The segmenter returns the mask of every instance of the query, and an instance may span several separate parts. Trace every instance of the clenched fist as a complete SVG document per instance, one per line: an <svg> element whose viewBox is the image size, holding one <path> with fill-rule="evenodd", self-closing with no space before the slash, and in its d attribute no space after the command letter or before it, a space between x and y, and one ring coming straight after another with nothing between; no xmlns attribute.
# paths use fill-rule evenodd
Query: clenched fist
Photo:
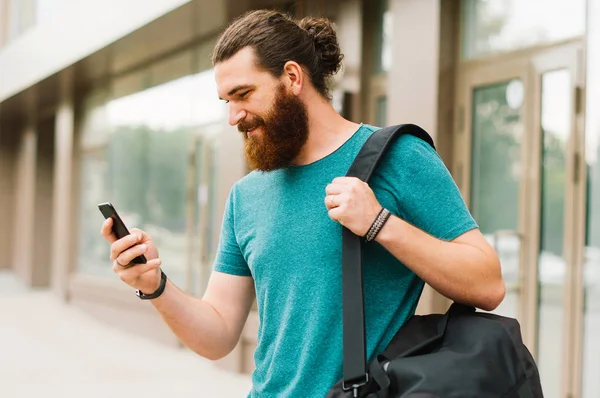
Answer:
<svg viewBox="0 0 600 398"><path fill-rule="evenodd" d="M378 214L382 208L368 184L357 178L353 177L338 177L333 180L331 184L327 185L326 190L325 204L328 210L329 217L333 220L338 222L358 236L365 236Z"/></svg>

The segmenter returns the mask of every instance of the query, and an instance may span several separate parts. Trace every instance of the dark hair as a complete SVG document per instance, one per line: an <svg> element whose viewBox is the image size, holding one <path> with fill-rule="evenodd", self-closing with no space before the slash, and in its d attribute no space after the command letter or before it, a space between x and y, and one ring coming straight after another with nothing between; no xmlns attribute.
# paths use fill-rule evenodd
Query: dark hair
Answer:
<svg viewBox="0 0 600 398"><path fill-rule="evenodd" d="M312 84L323 97L331 99L328 86L328 78L338 72L343 56L340 50L335 31L330 21L325 18L305 18L297 22L287 15L277 11L265 10L255 10L247 13L233 20L220 37L213 52L212 63L216 64L232 57L243 48L250 47L254 49L259 67L269 72L276 77L282 76L284 64L288 61L294 61L301 65L310 78Z"/></svg>

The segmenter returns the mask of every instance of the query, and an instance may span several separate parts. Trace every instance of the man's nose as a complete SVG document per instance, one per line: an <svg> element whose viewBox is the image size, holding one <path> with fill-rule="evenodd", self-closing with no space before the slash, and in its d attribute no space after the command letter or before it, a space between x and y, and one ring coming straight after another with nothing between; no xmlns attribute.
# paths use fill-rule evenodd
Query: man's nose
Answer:
<svg viewBox="0 0 600 398"><path fill-rule="evenodd" d="M239 108L234 105L230 105L229 114L229 123L232 127L236 125L242 120L246 117L246 112L242 109Z"/></svg>

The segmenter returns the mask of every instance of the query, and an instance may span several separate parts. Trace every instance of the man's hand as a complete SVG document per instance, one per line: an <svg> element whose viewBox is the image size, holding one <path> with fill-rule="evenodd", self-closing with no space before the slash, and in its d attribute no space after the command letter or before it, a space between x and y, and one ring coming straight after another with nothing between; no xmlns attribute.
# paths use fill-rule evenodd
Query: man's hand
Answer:
<svg viewBox="0 0 600 398"><path fill-rule="evenodd" d="M333 180L331 184L327 185L326 190L325 204L329 212L329 217L338 222L358 236L365 236L378 214L382 208L368 184L357 178L351 177L338 177Z"/></svg>
<svg viewBox="0 0 600 398"><path fill-rule="evenodd" d="M113 270L120 278L124 282L134 288L146 294L154 293L158 288L160 284L161 275L160 270L161 261L158 257L158 252L152 241L151 237L145 232L135 228L131 229L130 235L118 240L112 232L112 218L107 218L102 226L101 233L106 240L111 243L111 248L110 259L113 263ZM132 260L143 253L147 260L147 264L140 264L130 265Z"/></svg>

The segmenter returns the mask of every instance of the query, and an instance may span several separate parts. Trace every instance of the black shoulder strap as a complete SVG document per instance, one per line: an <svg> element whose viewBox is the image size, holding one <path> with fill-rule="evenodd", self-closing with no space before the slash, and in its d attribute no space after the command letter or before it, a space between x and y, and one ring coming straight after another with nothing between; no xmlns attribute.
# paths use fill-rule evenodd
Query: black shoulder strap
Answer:
<svg viewBox="0 0 600 398"><path fill-rule="evenodd" d="M343 368L343 386L344 390L356 389L368 381L366 355L363 278L362 265L362 238L354 234L346 228L342 229L342 245L343 321L343 351L344 355ZM346 176L359 178L363 181L368 182L377 166L393 142L401 135L408 134L418 137L427 142L435 149L433 140L425 130L413 124L405 124L381 129L373 133L365 143L347 172Z"/></svg>

